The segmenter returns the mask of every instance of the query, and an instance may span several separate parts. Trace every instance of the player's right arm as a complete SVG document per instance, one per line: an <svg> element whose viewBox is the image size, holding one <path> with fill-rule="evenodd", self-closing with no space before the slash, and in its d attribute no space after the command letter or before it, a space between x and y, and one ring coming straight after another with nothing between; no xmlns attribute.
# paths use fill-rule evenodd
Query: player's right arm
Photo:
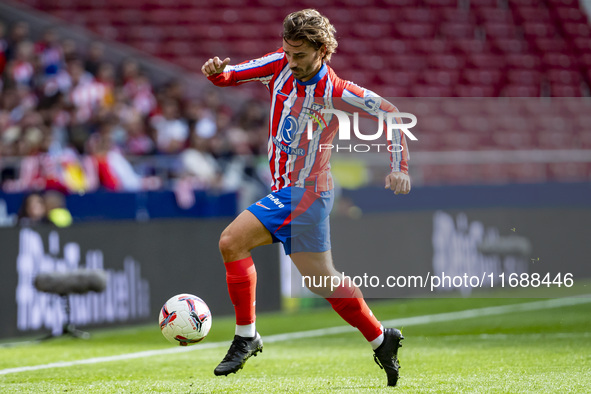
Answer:
<svg viewBox="0 0 591 394"><path fill-rule="evenodd" d="M205 62L201 69L203 74L212 82L218 86L233 86L252 81L259 81L266 85L270 83L275 72L284 60L285 56L282 50L268 54L260 58L244 62L234 66L229 65L230 59L227 58L222 61L217 57L212 58Z"/></svg>

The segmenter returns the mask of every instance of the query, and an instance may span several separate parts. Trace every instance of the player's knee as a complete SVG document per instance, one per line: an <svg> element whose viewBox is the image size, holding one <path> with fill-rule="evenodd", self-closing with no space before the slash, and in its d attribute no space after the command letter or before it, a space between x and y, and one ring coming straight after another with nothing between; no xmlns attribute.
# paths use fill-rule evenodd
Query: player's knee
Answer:
<svg viewBox="0 0 591 394"><path fill-rule="evenodd" d="M225 261L232 261L232 257L240 253L240 246L238 240L234 237L230 231L224 230L221 235L219 241L219 249Z"/></svg>
<svg viewBox="0 0 591 394"><path fill-rule="evenodd" d="M313 293L324 298L328 297L332 294L334 290L330 288L330 283L326 283L321 276L316 276L314 277L305 277L304 282L305 286Z"/></svg>
<svg viewBox="0 0 591 394"><path fill-rule="evenodd" d="M225 231L221 234L219 241L219 249L222 254L226 253L230 251L232 247L232 236Z"/></svg>

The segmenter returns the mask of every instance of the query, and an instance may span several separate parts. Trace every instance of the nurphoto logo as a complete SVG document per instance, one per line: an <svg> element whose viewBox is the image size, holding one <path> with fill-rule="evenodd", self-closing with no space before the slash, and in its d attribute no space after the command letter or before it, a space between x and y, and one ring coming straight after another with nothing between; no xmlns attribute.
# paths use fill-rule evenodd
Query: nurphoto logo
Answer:
<svg viewBox="0 0 591 394"><path fill-rule="evenodd" d="M353 133L359 140L366 141L376 141L382 138L384 131L384 121L386 125L386 136L388 141L394 141L393 135L393 130L401 130L410 140L417 141L418 139L409 129L413 127L417 124L417 119L415 115L409 113L399 112L389 112L385 114L381 111L376 111L378 127L376 132L372 134L365 134L360 131L359 122L359 113L353 112ZM310 111L307 126L307 136L309 140L313 139L314 128L314 124L317 124L319 129L327 128L327 122L323 115L337 116L338 124L338 141L351 141L351 123L349 115L345 112L340 110L323 108L323 109ZM374 147L379 151L383 146L390 152L400 152L405 148L400 144L394 144L375 143L373 144L352 144L346 145L320 144L319 151L335 149L338 151L368 152ZM410 119L409 123L402 122L402 119Z"/></svg>

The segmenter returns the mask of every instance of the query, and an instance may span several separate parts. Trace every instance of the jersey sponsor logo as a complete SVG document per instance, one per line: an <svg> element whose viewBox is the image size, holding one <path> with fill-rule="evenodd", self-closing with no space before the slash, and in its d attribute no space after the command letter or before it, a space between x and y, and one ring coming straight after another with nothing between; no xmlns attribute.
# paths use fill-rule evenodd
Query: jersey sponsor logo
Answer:
<svg viewBox="0 0 591 394"><path fill-rule="evenodd" d="M298 129L298 122L296 118L292 115L288 115L285 119L282 126L279 134L281 141L288 145L292 143L296 133Z"/></svg>
<svg viewBox="0 0 591 394"><path fill-rule="evenodd" d="M290 155L305 156L305 149L301 148L295 148L288 146L294 141L299 125L297 119L292 115L288 115L285 119L282 125L279 130L278 134L272 138L274 144L282 151Z"/></svg>
<svg viewBox="0 0 591 394"><path fill-rule="evenodd" d="M285 206L280 200L278 197L273 196L273 194L269 194L265 197L267 198L273 202L276 206L280 208L284 208Z"/></svg>

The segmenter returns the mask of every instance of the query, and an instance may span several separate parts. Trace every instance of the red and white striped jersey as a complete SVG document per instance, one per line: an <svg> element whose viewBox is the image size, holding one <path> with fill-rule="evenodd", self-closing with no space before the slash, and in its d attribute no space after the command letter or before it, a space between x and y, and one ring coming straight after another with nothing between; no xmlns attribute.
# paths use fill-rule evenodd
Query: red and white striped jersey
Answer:
<svg viewBox="0 0 591 394"><path fill-rule="evenodd" d="M273 182L272 190L276 191L289 186L304 187L309 179L330 179L330 149L321 149L321 146L331 145L338 130L338 117L324 113L323 122L314 122L312 138L308 138L307 127L313 113L319 115L321 109L337 109L350 114L356 112L362 115L377 117L379 111L385 112L398 112L397 108L373 92L338 77L332 69L325 64L313 78L305 82L294 79L283 49L279 49L260 58L232 66L227 66L222 73L211 75L208 79L218 86L233 86L252 81L260 81L269 91L271 97L268 146L268 155ZM392 139L387 144L401 145L403 149L391 149L390 162L392 171L408 172L408 149L402 130L393 130Z"/></svg>

